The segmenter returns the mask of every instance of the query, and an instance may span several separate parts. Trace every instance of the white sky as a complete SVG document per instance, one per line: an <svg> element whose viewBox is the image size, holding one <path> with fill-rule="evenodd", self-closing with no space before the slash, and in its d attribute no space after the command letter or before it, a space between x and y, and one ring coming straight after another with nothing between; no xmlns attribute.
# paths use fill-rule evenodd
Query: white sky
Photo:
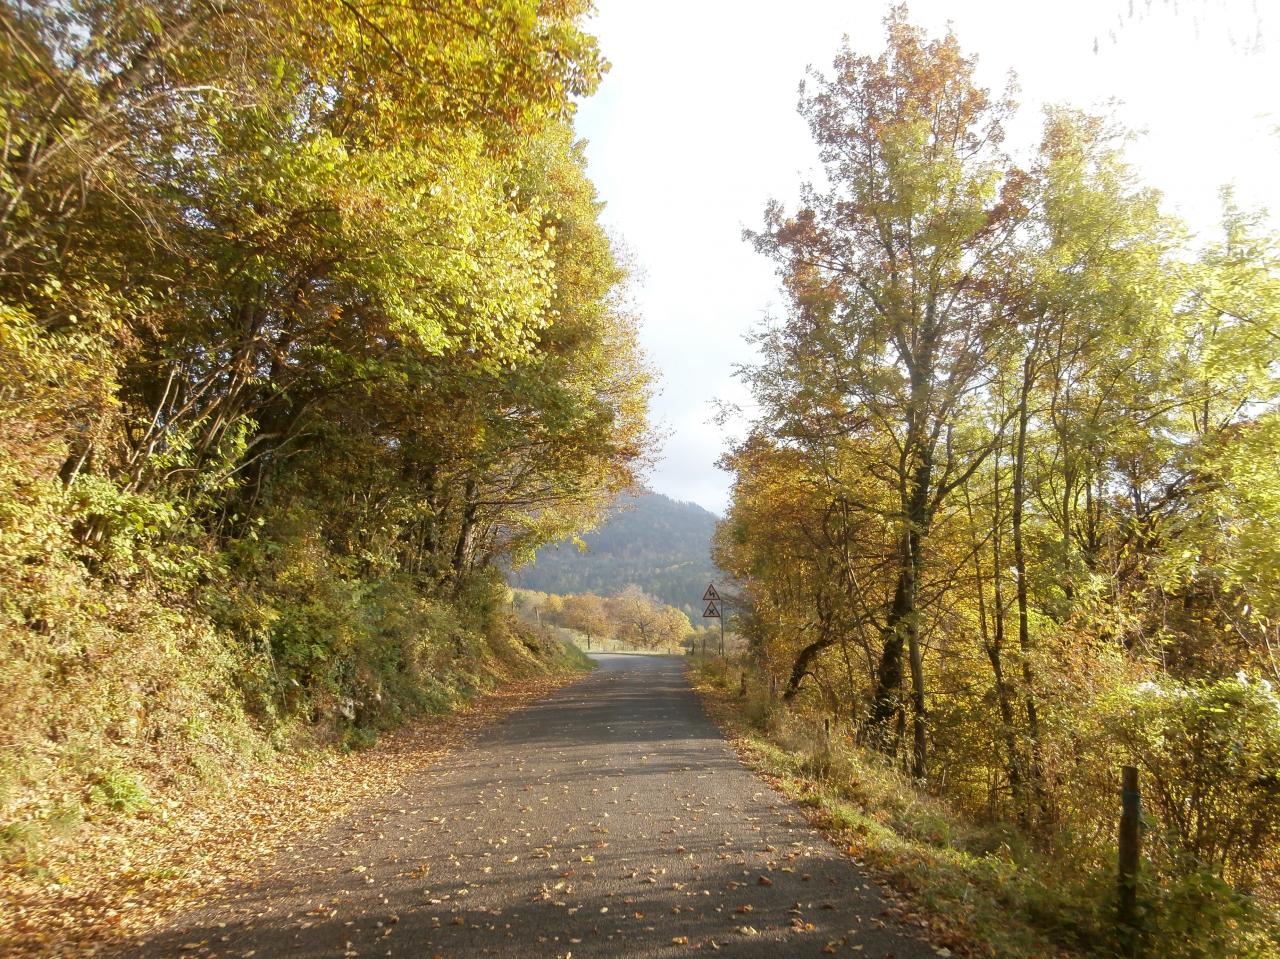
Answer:
<svg viewBox="0 0 1280 959"><path fill-rule="evenodd" d="M607 207L604 218L639 270L634 292L646 350L663 378L654 419L671 433L649 484L657 491L723 513L731 478L713 466L725 443L713 421L715 400L744 400L731 368L754 355L743 337L766 312L782 310L772 266L741 241L742 228L759 226L767 198L793 201L800 180L811 178L815 163L808 130L796 112L797 88L807 64L826 69L845 33L860 53L880 52L886 0L599 0L592 28L612 66L597 95L580 106L576 128L588 142L590 172ZM1280 1L1266 0L1182 0L1175 15L1174 2L1134 0L1135 16L1129 20L1130 0L915 0L910 18L937 34L951 21L964 50L979 55L982 80L1001 89L1009 70L1016 72L1023 109L1009 140L1015 149L1038 140L1041 104L1065 102L1088 109L1116 100L1111 112L1126 126L1145 133L1129 154L1148 182L1166 192L1167 206L1201 230L1214 228L1220 185L1234 181L1241 201L1280 212Z"/></svg>

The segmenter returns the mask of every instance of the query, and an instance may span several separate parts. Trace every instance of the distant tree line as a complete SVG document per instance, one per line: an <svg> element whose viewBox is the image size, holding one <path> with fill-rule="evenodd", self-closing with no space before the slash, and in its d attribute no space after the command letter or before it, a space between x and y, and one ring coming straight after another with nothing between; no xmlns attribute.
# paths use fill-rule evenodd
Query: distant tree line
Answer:
<svg viewBox="0 0 1280 959"><path fill-rule="evenodd" d="M573 594L564 596L517 589L512 602L527 615L532 613L542 622L561 626L579 633L586 639L587 648L603 649L609 642L632 648L674 651L685 647L696 633L687 615L677 608L664 604L634 584L629 584L614 595L603 597L593 593Z"/></svg>

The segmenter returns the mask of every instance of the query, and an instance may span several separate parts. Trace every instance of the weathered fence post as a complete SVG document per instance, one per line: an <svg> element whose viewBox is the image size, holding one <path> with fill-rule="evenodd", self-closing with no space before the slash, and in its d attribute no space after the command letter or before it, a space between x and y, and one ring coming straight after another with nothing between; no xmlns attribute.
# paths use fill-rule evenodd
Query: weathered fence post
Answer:
<svg viewBox="0 0 1280 959"><path fill-rule="evenodd" d="M1122 770L1122 811L1119 830L1118 879L1118 899L1117 918L1120 936L1127 955L1138 956L1139 934L1137 911L1137 883L1140 855L1141 798L1138 779L1138 768L1126 765Z"/></svg>

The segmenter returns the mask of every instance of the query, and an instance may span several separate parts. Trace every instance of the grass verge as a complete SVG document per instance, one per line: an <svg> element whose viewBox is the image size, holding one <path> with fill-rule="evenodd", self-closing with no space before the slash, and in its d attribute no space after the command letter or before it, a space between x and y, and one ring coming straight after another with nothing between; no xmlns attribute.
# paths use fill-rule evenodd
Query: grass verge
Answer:
<svg viewBox="0 0 1280 959"><path fill-rule="evenodd" d="M902 920L923 928L941 955L1042 959L1116 955L1100 904L1109 902L1104 886L1113 881L1112 876L1072 874L1047 854L1027 846L1011 828L967 823L939 800L921 792L908 779L853 744L841 729L827 731L820 722L787 711L764 690L752 689L741 696L740 670L727 671L715 661L696 661L691 667L691 679L705 706L746 764L798 804L812 824L895 894L891 899Z"/></svg>

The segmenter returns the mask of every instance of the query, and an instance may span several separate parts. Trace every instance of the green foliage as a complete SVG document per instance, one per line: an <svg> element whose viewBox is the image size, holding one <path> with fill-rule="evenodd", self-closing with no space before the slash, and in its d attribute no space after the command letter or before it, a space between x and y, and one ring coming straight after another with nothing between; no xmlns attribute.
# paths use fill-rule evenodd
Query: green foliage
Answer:
<svg viewBox="0 0 1280 959"><path fill-rule="evenodd" d="M1280 699L1266 681L1251 681L1243 676L1196 685L1143 683L1136 690L1112 697L1107 724L1144 773L1153 838L1158 842L1157 863L1170 874L1217 874L1244 886L1256 879L1258 869L1280 853Z"/></svg>
<svg viewBox="0 0 1280 959"><path fill-rule="evenodd" d="M131 774L119 769L96 770L91 777L87 797L90 804L107 808L113 811L128 814L135 813L149 806L150 800L143 786Z"/></svg>
<svg viewBox="0 0 1280 959"><path fill-rule="evenodd" d="M448 711L506 678L580 666L571 654L507 621L498 565L593 524L646 457L649 377L620 294L624 280L569 123L575 98L591 93L604 67L576 0L502 0L398 6L257 0L223 9L186 1L87 2L64 5L6 3L0 59L0 562L0 822L41 824L73 802L128 816L183 783L215 781L277 749L329 743L357 749L380 730L419 713Z"/></svg>
<svg viewBox="0 0 1280 959"><path fill-rule="evenodd" d="M1140 886L1141 915L1144 928L1142 939L1154 945L1160 954L1181 959L1271 959L1280 953L1280 928L1254 898L1236 888L1208 868L1155 877Z"/></svg>

